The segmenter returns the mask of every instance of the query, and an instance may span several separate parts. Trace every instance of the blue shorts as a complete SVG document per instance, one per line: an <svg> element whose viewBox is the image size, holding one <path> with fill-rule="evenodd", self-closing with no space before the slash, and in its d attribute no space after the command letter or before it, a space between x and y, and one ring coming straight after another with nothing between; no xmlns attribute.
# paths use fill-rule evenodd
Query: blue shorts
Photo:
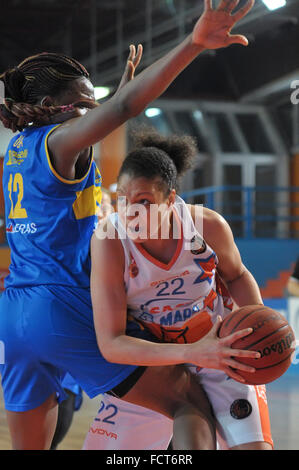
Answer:
<svg viewBox="0 0 299 470"><path fill-rule="evenodd" d="M59 402L66 398L62 383L64 377L67 371L90 398L108 391L123 381L135 370L136 366L114 364L106 361L101 354L98 347L94 328L90 293L88 289L57 286L52 285L21 288L7 288L0 299L0 340L4 346L5 357L0 369L5 405L6 409L12 411L26 411L40 406L51 394L56 393Z"/></svg>
<svg viewBox="0 0 299 470"><path fill-rule="evenodd" d="M72 392L75 396L75 402L74 407L75 411L78 411L81 407L83 400L83 396L81 387L79 385L72 377L69 373L67 373L64 378L62 382L62 388Z"/></svg>

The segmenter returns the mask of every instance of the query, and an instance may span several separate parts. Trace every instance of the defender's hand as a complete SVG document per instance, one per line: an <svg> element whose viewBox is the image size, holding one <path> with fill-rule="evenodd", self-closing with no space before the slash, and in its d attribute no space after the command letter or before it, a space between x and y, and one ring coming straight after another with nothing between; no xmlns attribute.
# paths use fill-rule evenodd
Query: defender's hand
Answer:
<svg viewBox="0 0 299 470"><path fill-rule="evenodd" d="M248 45L248 39L242 35L231 35L231 31L238 21L247 15L254 5L254 0L248 0L247 3L234 14L231 13L237 6L240 0L221 0L221 1L217 9L213 9L212 4L212 0L205 0L205 9L203 14L195 25L192 37L193 43L206 49L214 49L223 48L233 44L240 44L246 46Z"/></svg>
<svg viewBox="0 0 299 470"><path fill-rule="evenodd" d="M117 91L118 91L125 85L129 82L134 79L136 69L140 63L142 56L143 52L143 48L141 44L139 44L136 53L136 49L135 45L130 45L130 51L125 70L122 77Z"/></svg>

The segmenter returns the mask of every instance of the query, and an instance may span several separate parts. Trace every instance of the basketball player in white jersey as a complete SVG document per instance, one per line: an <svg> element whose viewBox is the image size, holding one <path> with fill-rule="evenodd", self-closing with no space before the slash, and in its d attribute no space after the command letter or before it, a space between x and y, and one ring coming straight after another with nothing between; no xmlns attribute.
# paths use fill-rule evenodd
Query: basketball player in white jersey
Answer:
<svg viewBox="0 0 299 470"><path fill-rule="evenodd" d="M178 180L190 166L196 150L192 139L176 137L164 138L152 132L146 132L139 134L139 142L123 163L118 180L118 195L124 197L127 203L126 215L131 208L131 215L125 218L122 209L109 217L109 221L93 237L91 246L92 264L91 286L96 330L102 333L98 336L98 343L103 355L111 362L135 364L147 368L131 390L113 390L111 394L128 402L151 408L151 403L147 402L150 390L163 401L167 400L167 393L173 398L173 389L163 390L162 380L152 384L150 373L151 366L185 364L202 385L212 405L216 420L218 439L223 448L254 450L272 449L272 442L265 387L248 386L244 384L237 370L250 370L236 359L243 356L240 350L232 352L229 341L224 348L217 334L222 318L232 311L233 303L238 306L263 304L257 284L242 262L230 228L220 215L208 209L203 209L203 229L196 217L195 207L187 206L176 194ZM134 318L137 326L145 332L144 338L128 336L133 333L126 331L127 319ZM163 207L159 223L151 227L151 207L158 206ZM109 410L103 404L107 424L107 411L116 411L111 401ZM141 218L137 209L141 205L144 210ZM165 221L169 237L162 236L163 229L165 234ZM111 240L112 227L118 236ZM116 427L115 434L121 433L121 429ZM181 424L178 419L173 428ZM99 433L106 433L103 426ZM155 408L169 418L165 412ZM142 397L145 390L147 398ZM103 237L104 232L110 235Z"/></svg>

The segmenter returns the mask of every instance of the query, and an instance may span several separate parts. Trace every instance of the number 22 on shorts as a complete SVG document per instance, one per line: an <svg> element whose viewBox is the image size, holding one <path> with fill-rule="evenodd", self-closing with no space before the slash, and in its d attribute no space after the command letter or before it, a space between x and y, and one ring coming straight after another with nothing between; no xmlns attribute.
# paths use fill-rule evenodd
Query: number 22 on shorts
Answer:
<svg viewBox="0 0 299 470"><path fill-rule="evenodd" d="M115 425L115 421L112 421L111 418L113 418L118 413L118 409L115 405L111 404L107 405L102 401L101 402L101 406L98 412L97 418L95 418L95 421L101 421L110 424ZM102 418L99 418L99 414L101 414L104 410L106 411L110 410L106 416Z"/></svg>

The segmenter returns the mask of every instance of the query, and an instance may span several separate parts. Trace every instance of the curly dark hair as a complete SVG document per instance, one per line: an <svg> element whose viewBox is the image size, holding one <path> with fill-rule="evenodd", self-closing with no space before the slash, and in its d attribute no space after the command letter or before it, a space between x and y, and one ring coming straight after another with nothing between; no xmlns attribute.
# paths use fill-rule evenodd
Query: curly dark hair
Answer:
<svg viewBox="0 0 299 470"><path fill-rule="evenodd" d="M167 194L173 189L178 190L181 177L193 166L194 160L198 152L197 147L196 140L190 136L171 135L166 137L160 134L153 128L143 126L140 128L132 131L133 148L124 160L119 173L118 180L124 174L128 174L133 177L144 177L148 179L160 178Z"/></svg>
<svg viewBox="0 0 299 470"><path fill-rule="evenodd" d="M55 97L69 88L71 82L81 77L89 78L88 72L78 61L63 54L45 52L27 58L17 66L6 71L0 75L0 80L4 83L5 91L5 95L4 104L0 104L0 119L5 127L9 128L14 131L21 131L32 122L50 123L50 117L61 112L61 106L41 106L37 104L44 96L51 96ZM96 103L89 100L84 100L84 102L74 103L74 107L85 107L90 108L96 106Z"/></svg>

